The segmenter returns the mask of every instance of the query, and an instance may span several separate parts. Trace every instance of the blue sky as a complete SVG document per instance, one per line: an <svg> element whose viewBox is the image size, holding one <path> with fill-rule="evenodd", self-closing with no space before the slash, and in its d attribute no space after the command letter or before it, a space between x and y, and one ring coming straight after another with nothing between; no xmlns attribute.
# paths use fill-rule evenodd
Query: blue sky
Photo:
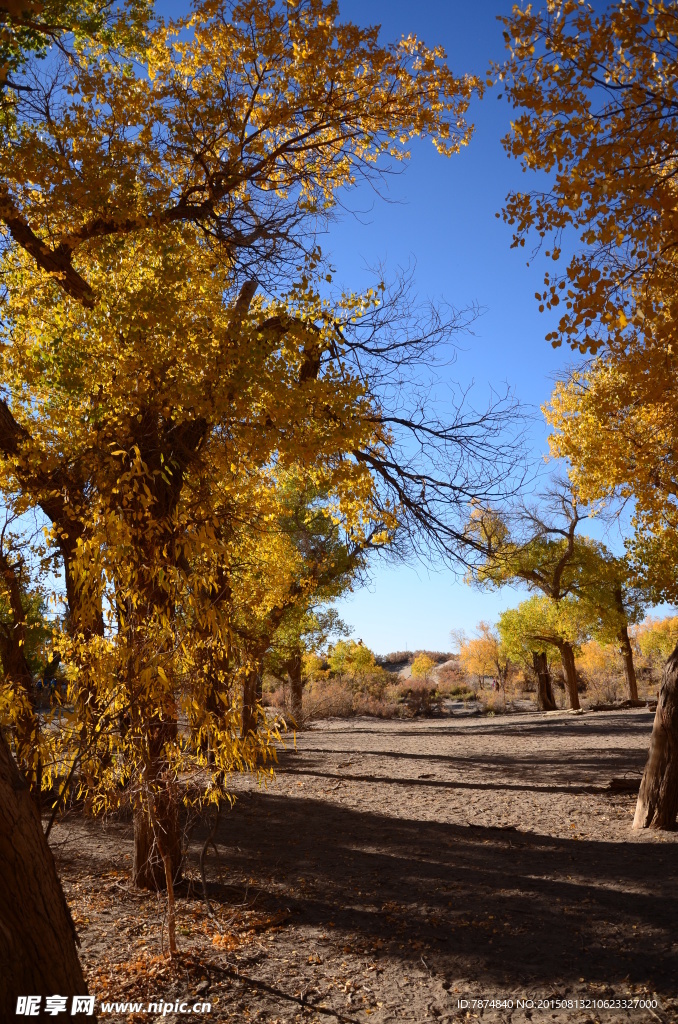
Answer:
<svg viewBox="0 0 678 1024"><path fill-rule="evenodd" d="M448 374L464 386L473 382L476 407L486 403L491 389L509 383L522 403L533 407L538 417L530 431L536 457L546 450L546 431L537 408L549 398L555 377L573 360L569 351L553 350L543 337L552 327L548 314L539 314L534 294L542 282L544 262L538 258L527 267L527 249L511 249L511 229L496 216L509 189L530 186L519 165L506 156L499 140L508 131L512 110L494 89L471 107L470 117L477 128L468 148L450 159L439 156L430 142L415 143L407 170L389 180L386 203L365 190L351 197L352 210L368 211L333 224L322 243L337 268L338 281L359 288L366 267L383 261L389 271L416 261L415 283L421 299L445 300L460 308L474 302L485 310L474 326L474 336L461 339L462 349ZM481 593L463 583L449 570L418 565L385 566L374 562L372 584L341 601L338 609L355 634L378 653L407 648L450 649L450 629L461 628L470 633L480 619L495 621L499 611L522 600L523 593L508 588L499 593ZM443 45L455 73L473 72L484 76L490 60L503 57L502 27L496 16L510 12L510 0L485 0L481 3L432 0L417 4L400 0L339 0L342 17L360 24L381 24L383 41L413 33L429 45Z"/></svg>

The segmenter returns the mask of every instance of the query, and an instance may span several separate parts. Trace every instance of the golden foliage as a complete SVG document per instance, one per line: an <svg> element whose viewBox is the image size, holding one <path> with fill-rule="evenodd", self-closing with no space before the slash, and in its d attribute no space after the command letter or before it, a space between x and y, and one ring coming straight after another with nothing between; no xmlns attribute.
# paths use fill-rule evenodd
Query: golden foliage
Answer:
<svg viewBox="0 0 678 1024"><path fill-rule="evenodd" d="M96 277L89 275L88 259L111 236L141 235L179 223L201 225L230 268L254 267L254 276L273 276L283 260L299 264L297 242L312 235L319 216L326 216L335 205L337 191L377 172L382 158L404 160L413 137L429 137L440 151L449 155L468 141L471 130L463 118L477 80L453 76L440 49L429 49L411 35L390 46L379 45L377 31L339 22L337 2L306 0L291 5L278 0L201 0L186 17L166 23L149 19L133 67L129 57L95 39L84 39L76 62L64 59L57 72L62 88L54 91L49 75L32 71L30 101L21 90L15 94L15 126L0 153L0 214L11 237L76 300L91 306L99 297Z"/></svg>
<svg viewBox="0 0 678 1024"><path fill-rule="evenodd" d="M504 678L508 667L508 656L502 640L495 627L481 620L476 630L477 636L470 638L463 638L459 644L459 653L461 664L465 673L469 676L476 676L482 683L486 676Z"/></svg>
<svg viewBox="0 0 678 1024"><path fill-rule="evenodd" d="M668 616L660 619L649 617L633 629L633 639L644 657L656 666L661 667L673 652L678 642L678 616Z"/></svg>
<svg viewBox="0 0 678 1024"><path fill-rule="evenodd" d="M515 229L514 244L523 244L530 230L550 241L546 255L556 262L561 255L563 231L574 228L585 247L572 257L564 274L547 274L538 300L548 308L566 306L556 332L550 336L555 345L564 341L583 352L596 352L604 343L611 352L624 352L639 339L670 353L677 320L675 242L678 229L675 157L678 140L678 79L675 73L677 15L673 4L640 0L611 3L603 14L576 0L567 0L541 8L516 6L504 21L509 60L497 71L509 97L519 111L504 145L527 168L552 174L549 190L510 194L504 216Z"/></svg>
<svg viewBox="0 0 678 1024"><path fill-rule="evenodd" d="M503 216L515 227L514 244L521 246L532 231L549 246L545 254L557 262L570 229L582 244L563 273L548 271L537 297L541 308L565 308L556 330L548 336L555 346L564 341L581 352L600 355L590 368L558 386L545 413L555 432L550 441L552 454L569 459L573 481L582 500L634 497L637 535L632 547L637 577L651 580L655 599L674 600L678 592L674 567L678 550L675 509L677 420L676 368L678 301L676 153L678 141L678 77L676 73L676 5L638 0L611 3L601 15L590 5L567 0L542 10L515 7L505 22L509 59L498 71L510 98L520 111L504 144L525 167L550 174L548 190L511 194Z"/></svg>
<svg viewBox="0 0 678 1024"><path fill-rule="evenodd" d="M430 678L432 671L435 666L435 662L430 657L424 653L419 653L414 659L411 666L411 678L427 680Z"/></svg>

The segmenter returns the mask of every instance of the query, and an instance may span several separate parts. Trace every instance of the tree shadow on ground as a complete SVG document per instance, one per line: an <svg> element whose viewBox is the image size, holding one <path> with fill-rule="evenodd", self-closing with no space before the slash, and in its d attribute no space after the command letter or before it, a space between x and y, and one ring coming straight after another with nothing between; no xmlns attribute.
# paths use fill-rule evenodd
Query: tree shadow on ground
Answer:
<svg viewBox="0 0 678 1024"><path fill-rule="evenodd" d="M557 785L540 784L535 786L520 782L510 783L482 783L478 781L465 781L456 779L452 781L430 778L392 777L374 774L344 774L333 772L327 772L311 767L288 770L287 774L298 776L308 776L314 778L326 778L332 781L359 782L372 783L377 782L404 788L418 787L436 789L464 790L513 791L541 793L596 793L605 794L611 791L605 786L582 785L565 783ZM630 771L628 760L619 763L619 771ZM598 770L592 767L590 771Z"/></svg>
<svg viewBox="0 0 678 1024"><path fill-rule="evenodd" d="M248 883L262 906L289 909L295 924L340 930L370 950L383 950L405 962L422 960L447 978L476 978L513 988L527 982L547 993L557 979L575 988L581 981L606 984L618 992L633 984L668 994L678 976L678 945L672 935L678 909L678 872L673 849L641 844L564 840L525 832L415 820L365 812L320 800L256 793L243 793L231 812L224 817L218 837L221 856L232 882Z"/></svg>
<svg viewBox="0 0 678 1024"><path fill-rule="evenodd" d="M499 752L465 753L458 750L448 753L412 753L408 751L378 750L368 752L330 751L304 746L303 750L283 749L278 754L278 768L289 775L308 776L338 780L391 783L398 786L427 786L454 789L520 790L538 792L599 792L606 787L611 778L630 775L640 777L647 757L646 747L631 748L623 743L597 745L596 736L589 732L586 743L578 744L574 750L571 746L541 748L536 745L525 752ZM330 756L348 758L341 764L333 763ZM426 774L418 775L424 767L430 769ZM353 768L352 772L340 772L341 768Z"/></svg>
<svg viewBox="0 0 678 1024"><path fill-rule="evenodd" d="M529 716L529 723L525 722L526 715L520 714L520 721L513 725L511 721L512 716L498 715L491 719L484 717L470 721L468 716L452 717L433 727L425 725L423 719L409 719L405 723L375 720L365 723L349 722L340 726L333 724L330 730L323 729L324 723L311 727L307 734L311 741L315 732L322 732L323 740L344 735L352 738L357 735L379 733L385 736L406 736L411 739L425 737L443 738L446 734L457 735L460 728L470 737L485 736L499 736L504 739L514 735L522 738L537 737L543 735L569 737L589 737L593 731L599 735L636 735L640 732L649 734L654 717L654 712L642 709L630 714L626 711L596 713L594 720L590 715L571 715L566 712L548 713L535 712ZM325 751L329 748L324 746L319 748ZM304 749L314 749L310 745Z"/></svg>

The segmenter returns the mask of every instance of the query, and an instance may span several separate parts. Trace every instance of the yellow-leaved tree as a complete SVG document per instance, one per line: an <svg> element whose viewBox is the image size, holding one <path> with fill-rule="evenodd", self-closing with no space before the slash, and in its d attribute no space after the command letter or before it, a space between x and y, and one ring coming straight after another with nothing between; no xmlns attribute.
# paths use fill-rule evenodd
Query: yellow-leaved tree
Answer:
<svg viewBox="0 0 678 1024"><path fill-rule="evenodd" d="M576 688L575 658L583 644L590 635L589 619L586 608L575 597L569 596L556 601L544 596L534 596L523 602L516 608L505 611L500 616L497 629L506 653L515 661L527 662L531 659L539 681L538 704L543 710L550 710L555 706L548 676L543 675L547 669L549 649L557 652L560 656L564 671L570 664ZM571 681L565 674L565 683L572 706ZM547 655L541 662L535 655Z"/></svg>
<svg viewBox="0 0 678 1024"><path fill-rule="evenodd" d="M654 664L662 665L670 655L678 643L678 616L668 616L664 618L649 617L639 624L634 631L634 640L644 657Z"/></svg>
<svg viewBox="0 0 678 1024"><path fill-rule="evenodd" d="M548 173L547 187L510 194L503 215L515 229L514 244L521 246L532 231L549 245L545 254L558 261L565 236L580 244L563 272L548 272L537 298L544 308L565 307L556 330L548 336L555 346L564 341L582 353L599 355L591 367L557 389L548 417L556 429L553 451L572 459L574 479L585 499L621 494L635 498L639 533L634 554L660 595L676 592L675 450L676 432L675 366L678 282L678 193L675 174L678 136L677 13L674 4L644 0L616 0L601 13L591 4L569 0L540 9L515 7L505 22L509 59L498 71L510 99L519 109L505 146L528 170ZM635 817L636 826L671 827L678 811L678 655L668 663Z"/></svg>
<svg viewBox="0 0 678 1024"><path fill-rule="evenodd" d="M291 5L279 0L201 0L185 18L166 23L148 16L143 45L130 53L105 47L97 38L82 40L77 62L57 52L44 68L32 62L20 72L13 98L13 118L0 153L1 217L7 234L74 299L91 307L97 300L96 284L83 261L106 237L141 233L180 222L199 226L232 271L271 280L299 264L300 248L312 245L317 224L335 207L337 190L380 173L381 159L404 160L412 137L429 137L442 153L452 154L471 137L464 115L477 80L452 74L440 49L429 49L411 35L392 45L380 45L377 31L339 22L337 2L306 0Z"/></svg>
<svg viewBox="0 0 678 1024"><path fill-rule="evenodd" d="M70 755L83 787L105 806L111 794L132 790L136 811L135 881L141 885L176 877L181 858L176 779L189 773L184 757L210 752L210 767L201 789L213 800L223 794L229 769L255 765L266 735L253 727L256 683L266 649L287 608L305 601L341 567L325 565L325 552L295 543L296 518L304 511L287 500L302 476L321 498L315 513L341 529L356 551L386 541L397 523L396 512L379 501L369 466L345 455L354 450L384 451L389 439L363 386L340 359L328 359L330 328L319 327L319 300L304 285L279 301L263 303L250 292L231 301L226 273L193 228L175 226L162 233L155 248L136 237L110 239L89 273L101 298L93 309L72 300L15 253L6 259L7 276L13 281L6 304L7 345L2 355L8 409L23 440L19 454L4 465L7 491L19 492L17 509L39 504L44 493L26 486L27 480L68 480L69 513L77 525L67 564L73 598L68 632L61 639L62 658L70 668L77 746ZM359 315L362 299L346 297L347 314ZM180 714L190 723L188 740L176 729ZM54 541L59 544L62 527L54 523ZM31 310L36 301L42 312L37 322Z"/></svg>
<svg viewBox="0 0 678 1024"><path fill-rule="evenodd" d="M506 650L496 629L489 622L481 621L475 631L476 635L469 638L462 634L455 638L458 644L460 661L466 674L470 676L476 676L481 687L484 686L485 678L489 676L497 681L504 690L510 667L510 663Z"/></svg>
<svg viewBox="0 0 678 1024"><path fill-rule="evenodd" d="M647 595L644 589L634 585L624 560L613 556L602 544L577 533L579 524L588 517L567 484L557 483L535 507L524 506L505 516L477 507L472 510L467 529L476 547L475 559L469 571L470 578L480 586L498 587L505 584L518 583L542 594L555 605L564 600L576 599L580 621L586 620L588 632L604 642L617 642L622 653L630 700L638 699L635 671L628 627L641 617ZM573 646L565 630L558 645L570 706L578 710L579 702ZM550 700L541 692L540 701L548 711ZM544 673L543 659L539 669L535 661L535 671Z"/></svg>

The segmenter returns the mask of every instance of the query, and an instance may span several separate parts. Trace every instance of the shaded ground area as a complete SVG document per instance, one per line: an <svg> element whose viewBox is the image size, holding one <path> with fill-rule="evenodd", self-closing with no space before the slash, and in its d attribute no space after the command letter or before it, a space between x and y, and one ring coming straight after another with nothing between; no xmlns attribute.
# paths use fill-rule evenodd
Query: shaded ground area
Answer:
<svg viewBox="0 0 678 1024"><path fill-rule="evenodd" d="M581 715L534 715L443 721L326 723L297 738L297 748L282 751L277 778L264 789L241 779L235 808L223 816L207 861L208 887L218 920L210 919L197 891L181 902L180 937L185 953L173 976L157 959L159 991L193 994L196 986L215 1002L211 1020L276 1022L473 1020L678 1021L678 835L630 831L635 796L608 792L611 777L640 778L653 717L643 710ZM87 878L130 855L128 826L76 823L61 829L63 866L70 885L86 891ZM119 898L117 917L108 922L80 911L84 958L101 989L101 960L140 910L124 878L110 877ZM137 955L158 955L162 899L149 911L146 897L146 922L135 940ZM656 999L656 1008L588 1005L602 1001ZM472 1000L513 1000L513 1006L477 1006ZM580 1006L540 1006L538 1001L558 998ZM199 840L192 847L194 878ZM535 1001L518 1009L518 999Z"/></svg>

